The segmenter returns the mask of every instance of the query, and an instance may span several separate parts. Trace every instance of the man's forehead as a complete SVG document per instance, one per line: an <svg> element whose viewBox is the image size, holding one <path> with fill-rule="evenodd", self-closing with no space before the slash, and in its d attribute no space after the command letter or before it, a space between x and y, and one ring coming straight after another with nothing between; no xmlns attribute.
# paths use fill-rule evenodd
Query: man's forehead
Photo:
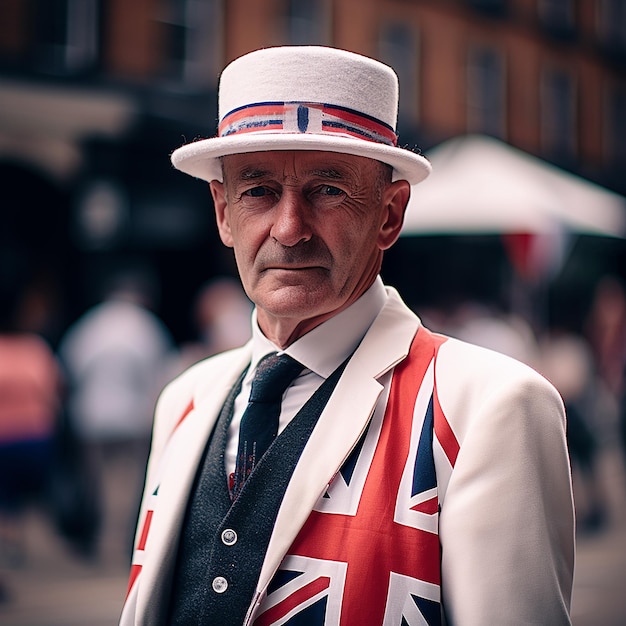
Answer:
<svg viewBox="0 0 626 626"><path fill-rule="evenodd" d="M379 165L378 161L365 157L342 153L322 151L291 150L293 151L262 151L229 155L224 156L222 161L224 173L238 178L249 179L255 179L274 174L283 174L290 169L302 175L310 174L324 176L330 178L338 178L357 174L364 171L371 172Z"/></svg>

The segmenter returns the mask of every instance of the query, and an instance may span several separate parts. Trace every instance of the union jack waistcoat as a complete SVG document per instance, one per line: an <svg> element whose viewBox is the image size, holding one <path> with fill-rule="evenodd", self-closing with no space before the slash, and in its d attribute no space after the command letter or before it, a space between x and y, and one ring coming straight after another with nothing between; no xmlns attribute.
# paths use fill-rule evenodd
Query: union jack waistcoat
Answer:
<svg viewBox="0 0 626 626"><path fill-rule="evenodd" d="M438 402L435 375L435 364L438 348L446 340L422 327L413 341L409 356L394 369L387 402L380 402L364 436L318 502L281 564L268 589L254 620L254 626L302 625L351 626L357 624L406 626L441 624L440 587L440 548L438 534L439 497L438 480L448 480L460 448ZM435 449L438 461L435 472Z"/></svg>

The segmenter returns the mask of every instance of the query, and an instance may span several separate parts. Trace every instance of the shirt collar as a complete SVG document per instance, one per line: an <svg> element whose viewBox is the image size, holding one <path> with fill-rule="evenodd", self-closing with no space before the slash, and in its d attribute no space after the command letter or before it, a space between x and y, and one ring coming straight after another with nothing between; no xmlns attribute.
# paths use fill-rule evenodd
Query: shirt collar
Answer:
<svg viewBox="0 0 626 626"><path fill-rule="evenodd" d="M354 351L381 310L387 299L387 294L380 275L368 290L355 302L347 308L315 328L291 344L283 351L320 376L326 378ZM257 313L255 308L252 318L253 351L251 365L253 370L262 357L271 352L283 352L262 334L257 322ZM323 351L318 348L324 346Z"/></svg>

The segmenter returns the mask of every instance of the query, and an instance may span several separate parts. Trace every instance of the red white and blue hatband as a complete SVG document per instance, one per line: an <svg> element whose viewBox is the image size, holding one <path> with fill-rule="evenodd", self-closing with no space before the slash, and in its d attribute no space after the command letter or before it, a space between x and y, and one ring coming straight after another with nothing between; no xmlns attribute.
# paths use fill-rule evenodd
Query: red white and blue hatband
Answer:
<svg viewBox="0 0 626 626"><path fill-rule="evenodd" d="M203 180L222 180L220 157L231 154L283 150L310 150L335 152L371 158L392 165L394 180L404 179L413 184L420 182L430 173L430 163L420 154L397 145L398 78L390 67L370 58L339 49L317 46L294 46L261 49L238 58L227 66L220 77L219 94L219 124L217 137L198 140L178 148L172 155L172 163L177 169Z"/></svg>

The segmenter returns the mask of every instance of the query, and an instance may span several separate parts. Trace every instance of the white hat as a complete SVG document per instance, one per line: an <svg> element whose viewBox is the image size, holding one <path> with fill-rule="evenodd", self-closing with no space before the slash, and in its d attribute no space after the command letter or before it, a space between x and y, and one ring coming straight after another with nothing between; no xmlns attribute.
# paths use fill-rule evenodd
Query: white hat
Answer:
<svg viewBox="0 0 626 626"><path fill-rule="evenodd" d="M412 184L420 182L430 173L430 164L423 156L397 145L396 127L398 104L398 78L391 68L375 60L339 49L315 46L297 46L261 49L242 56L231 63L221 73L219 89L219 124L217 137L198 140L174 150L171 159L176 168L195 177L208 181L223 179L219 157L231 154L276 150L322 150L368 157L391 165L394 169L393 179L407 179Z"/></svg>

